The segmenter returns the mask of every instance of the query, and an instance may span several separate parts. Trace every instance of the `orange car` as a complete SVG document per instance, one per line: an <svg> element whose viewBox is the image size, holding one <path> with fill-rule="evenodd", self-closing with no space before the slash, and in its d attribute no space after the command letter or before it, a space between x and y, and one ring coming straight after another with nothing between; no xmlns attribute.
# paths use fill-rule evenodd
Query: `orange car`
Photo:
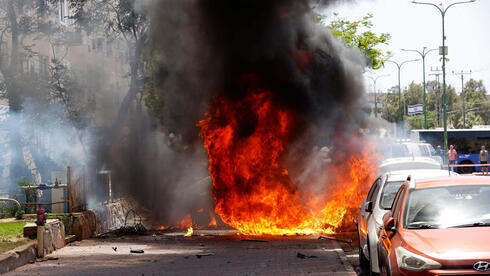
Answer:
<svg viewBox="0 0 490 276"><path fill-rule="evenodd" d="M382 275L490 275L490 177L462 176L464 177L446 177L427 179L417 181L413 179L405 182L398 191L390 212L386 213L383 218L383 225L379 235L378 250L379 267Z"/></svg>

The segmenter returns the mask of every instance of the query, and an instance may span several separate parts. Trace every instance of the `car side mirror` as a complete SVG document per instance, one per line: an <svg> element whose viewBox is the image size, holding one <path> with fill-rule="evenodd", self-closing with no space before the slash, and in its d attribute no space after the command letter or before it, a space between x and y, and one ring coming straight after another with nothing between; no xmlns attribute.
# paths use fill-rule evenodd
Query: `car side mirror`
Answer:
<svg viewBox="0 0 490 276"><path fill-rule="evenodd" d="M373 203L372 201L368 201L365 203L364 210L365 212L372 213L373 209Z"/></svg>
<svg viewBox="0 0 490 276"><path fill-rule="evenodd" d="M396 232L395 221L391 214L391 212L387 212L383 217L383 228L388 232Z"/></svg>

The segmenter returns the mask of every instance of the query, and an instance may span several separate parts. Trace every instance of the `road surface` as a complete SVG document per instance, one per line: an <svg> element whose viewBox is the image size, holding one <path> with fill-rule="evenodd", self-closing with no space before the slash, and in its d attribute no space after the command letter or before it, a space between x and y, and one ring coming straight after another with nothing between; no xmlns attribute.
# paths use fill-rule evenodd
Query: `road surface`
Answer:
<svg viewBox="0 0 490 276"><path fill-rule="evenodd" d="M197 231L192 237L184 237L183 233L158 233L154 235L111 237L86 240L72 243L51 255L59 259L39 262L21 267L6 275L357 275L348 261L338 242L324 239L319 240L318 236L300 237L251 237L239 235L232 231ZM142 249L144 253L130 253L130 249Z"/></svg>

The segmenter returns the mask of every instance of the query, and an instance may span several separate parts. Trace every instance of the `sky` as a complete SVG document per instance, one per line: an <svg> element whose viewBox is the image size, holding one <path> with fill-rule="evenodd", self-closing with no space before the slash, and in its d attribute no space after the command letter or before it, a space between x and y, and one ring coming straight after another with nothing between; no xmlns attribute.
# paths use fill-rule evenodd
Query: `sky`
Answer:
<svg viewBox="0 0 490 276"><path fill-rule="evenodd" d="M373 31L377 33L390 33L391 39L388 46L382 48L391 51L393 55L391 59L398 62L414 59L421 58L417 53L400 51L403 49L416 49L421 51L424 46L430 49L439 47L442 43L442 20L440 12L433 6L414 4L407 0L359 0L355 1L341 1L322 12L330 18L333 12L337 12L339 16L348 20L356 20L369 13L373 14L372 23L374 24ZM451 72L472 71L471 75L465 75L465 81L471 77L483 81L489 95L490 91L490 0L477 0L476 2L452 6L447 12L445 18L446 42L449 60L446 64L446 82L456 88L458 94L461 90L461 78ZM377 76L387 74L390 76L377 79L376 90L385 92L388 88L398 84L398 75L396 65L386 62L385 67L372 73L366 73L366 75ZM408 63L402 66L401 77L401 86L404 87L413 81L421 83L423 78L422 67L422 60ZM426 80L434 80L435 76L431 75L431 69L442 68L439 54L437 49L426 56ZM457 1L438 0L417 0L437 4L443 3L445 7ZM368 92L373 92L373 81L366 78L366 87ZM439 79L442 81L442 74Z"/></svg>

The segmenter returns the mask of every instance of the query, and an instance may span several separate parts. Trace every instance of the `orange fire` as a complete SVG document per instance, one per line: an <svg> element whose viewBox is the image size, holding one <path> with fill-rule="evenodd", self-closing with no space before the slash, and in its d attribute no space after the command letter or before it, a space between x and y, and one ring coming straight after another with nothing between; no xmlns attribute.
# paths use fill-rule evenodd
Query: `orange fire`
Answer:
<svg viewBox="0 0 490 276"><path fill-rule="evenodd" d="M191 227L190 226L187 230L187 233L183 236L188 237L192 236L193 232L193 228Z"/></svg>
<svg viewBox="0 0 490 276"><path fill-rule="evenodd" d="M248 93L246 97L237 102L224 97L216 97L214 107L198 125L201 129L200 134L209 155L209 169L213 182L212 190L216 205L215 212L228 224L244 234L257 235L265 234L280 235L331 233L345 222L352 220L354 213L374 178L376 156L374 146L357 138L351 138L356 154L346 155L344 161L337 165L329 165L322 169L323 180L321 192L314 189L299 189L293 182L289 170L282 165L282 159L297 123L294 112L274 103L270 91L257 89ZM252 127L246 123L253 121ZM319 178L311 181L318 182Z"/></svg>
<svg viewBox="0 0 490 276"><path fill-rule="evenodd" d="M214 215L210 212L211 221L209 222L208 226L217 227L216 219L215 219Z"/></svg>
<svg viewBox="0 0 490 276"><path fill-rule="evenodd" d="M192 227L192 218L190 214L188 214L181 220L174 224L175 227L181 229L185 229L191 227Z"/></svg>

